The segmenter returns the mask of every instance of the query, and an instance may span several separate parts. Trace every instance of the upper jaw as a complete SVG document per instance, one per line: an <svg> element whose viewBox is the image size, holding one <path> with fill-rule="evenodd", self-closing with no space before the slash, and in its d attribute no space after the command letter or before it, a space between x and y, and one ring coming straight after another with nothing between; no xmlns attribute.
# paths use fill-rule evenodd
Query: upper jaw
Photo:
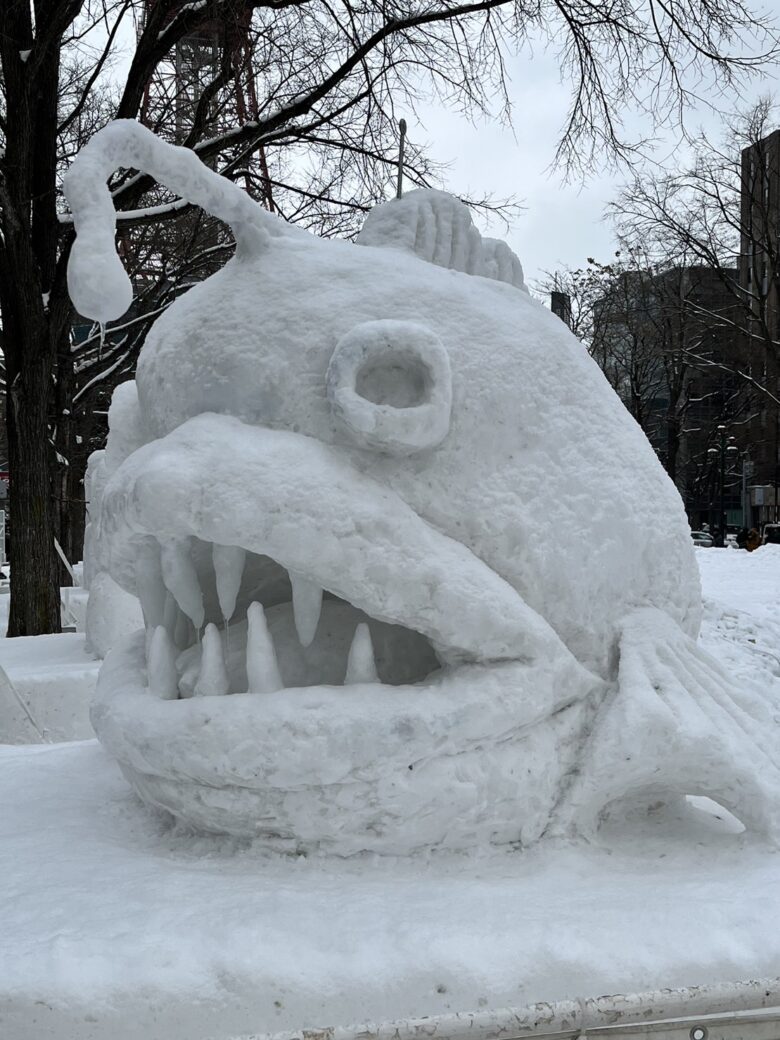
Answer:
<svg viewBox="0 0 780 1040"><path fill-rule="evenodd" d="M225 596L204 595L188 558L192 538L274 561L311 589L325 589L377 621L402 626L426 637L442 663L515 661L532 662L544 655L569 653L551 627L525 603L515 590L465 546L434 529L391 490L357 470L337 449L301 434L249 426L229 416L206 414L191 419L165 437L136 450L110 479L101 505L101 541L107 546L113 577L140 595L149 626L163 621L144 588L144 553L159 542L163 548L163 579L197 630L210 621L221 623ZM238 590L237 616L246 611L251 588ZM220 584L220 569L225 552L216 549L212 583ZM256 597L270 607L266 589ZM275 590L276 604L284 596Z"/></svg>
<svg viewBox="0 0 780 1040"><path fill-rule="evenodd" d="M112 650L101 671L91 715L94 728L143 799L196 828L260 838L272 848L301 851L318 847L344 855L365 850L396 853L436 845L467 847L485 842L533 841L542 833L576 760L585 728L603 684L580 665L546 622L529 608L515 590L461 544L434 529L393 492L357 471L337 450L305 436L246 426L226 416L202 415L128 457L111 479L101 501L99 543L107 549L113 577L141 596L148 629ZM369 626L377 656L347 653L356 621ZM329 595L319 625L314 625L321 589Z"/></svg>

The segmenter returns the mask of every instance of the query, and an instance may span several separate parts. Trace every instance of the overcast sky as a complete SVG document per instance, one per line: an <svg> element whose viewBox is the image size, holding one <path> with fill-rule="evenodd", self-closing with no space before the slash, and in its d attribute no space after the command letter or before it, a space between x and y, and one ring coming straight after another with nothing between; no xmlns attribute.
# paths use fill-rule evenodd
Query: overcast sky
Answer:
<svg viewBox="0 0 780 1040"><path fill-rule="evenodd" d="M533 55L511 63L514 132L493 119L474 127L457 114L438 109L425 112L423 126L409 120L409 137L428 143L436 160L450 162L446 186L458 194L518 196L526 207L507 232L500 222L488 228L477 217L482 229L507 240L520 258L529 282L561 265L582 266L589 255L606 262L616 248L609 226L601 219L606 203L612 199L626 174L620 171L594 171L585 182L565 183L562 172L550 170L569 101L569 88L560 82L559 67L553 56L538 49ZM654 160L669 168L684 162L686 150L676 133L667 132L654 151ZM720 136L720 119L704 105L687 116L688 131L702 127L717 140ZM652 132L648 118L628 115L626 130L638 139ZM764 80L742 94L740 105L763 94L773 93L777 83Z"/></svg>

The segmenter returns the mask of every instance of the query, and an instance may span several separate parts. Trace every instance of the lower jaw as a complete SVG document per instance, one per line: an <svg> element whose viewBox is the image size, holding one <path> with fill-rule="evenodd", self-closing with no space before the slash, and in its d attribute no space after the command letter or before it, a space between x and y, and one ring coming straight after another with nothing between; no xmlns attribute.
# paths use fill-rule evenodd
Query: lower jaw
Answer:
<svg viewBox="0 0 780 1040"><path fill-rule="evenodd" d="M531 843L543 833L581 749L583 736L601 690L593 690L593 679L565 658L532 664L514 662L443 669L419 684L378 687L374 684L286 688L275 693L162 700L144 686L145 638L141 631L110 653L101 670L92 719L98 738L119 761L125 775L143 801L166 812L191 829L251 839L261 847L284 852L327 852L344 856L366 851L398 855L425 848L465 849L488 844Z"/></svg>

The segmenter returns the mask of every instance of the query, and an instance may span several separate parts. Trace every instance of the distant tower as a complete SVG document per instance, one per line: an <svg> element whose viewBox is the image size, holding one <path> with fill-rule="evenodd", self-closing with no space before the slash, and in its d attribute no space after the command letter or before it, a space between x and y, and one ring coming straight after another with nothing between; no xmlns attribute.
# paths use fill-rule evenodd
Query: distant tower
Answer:
<svg viewBox="0 0 780 1040"><path fill-rule="evenodd" d="M572 316L571 299L569 294L561 291L553 290L550 295L552 313L558 316L570 328Z"/></svg>
<svg viewBox="0 0 780 1040"><path fill-rule="evenodd" d="M225 103L225 94L221 91L218 107L212 106L207 122L208 136L213 136L258 117L258 105L252 57L251 28L252 8L243 3L235 3L231 12L214 19L205 20L197 29L180 39L174 48L157 65L145 88L139 118L142 123L156 130L169 131L177 144L185 143L205 87L218 75L223 47L228 47L231 70L232 97ZM275 209L264 149L260 145L254 157L247 157L247 164L257 160L260 175L256 180L246 177L246 186L271 212ZM140 35L159 0L145 0L144 10L137 30ZM186 0L170 6L169 23L181 8L187 6Z"/></svg>

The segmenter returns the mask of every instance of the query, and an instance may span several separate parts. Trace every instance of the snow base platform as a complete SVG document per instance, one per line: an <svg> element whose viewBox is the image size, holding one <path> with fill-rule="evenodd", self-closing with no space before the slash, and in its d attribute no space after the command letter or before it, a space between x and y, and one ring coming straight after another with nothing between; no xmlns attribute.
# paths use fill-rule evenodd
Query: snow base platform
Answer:
<svg viewBox="0 0 780 1040"><path fill-rule="evenodd" d="M0 1035L17 1040L201 1040L519 1005L599 994L718 983L774 975L780 960L780 852L743 833L735 820L705 800L655 807L606 824L597 845L541 844L528 851L487 850L481 855L433 855L400 859L364 855L348 859L272 856L236 839L191 836L142 806L98 742L0 748L0 877Z"/></svg>
<svg viewBox="0 0 780 1040"><path fill-rule="evenodd" d="M43 636L0 640L0 744L54 743L92 738L94 734L89 717L89 709L94 693L101 662L86 652L84 633L65 633Z"/></svg>

